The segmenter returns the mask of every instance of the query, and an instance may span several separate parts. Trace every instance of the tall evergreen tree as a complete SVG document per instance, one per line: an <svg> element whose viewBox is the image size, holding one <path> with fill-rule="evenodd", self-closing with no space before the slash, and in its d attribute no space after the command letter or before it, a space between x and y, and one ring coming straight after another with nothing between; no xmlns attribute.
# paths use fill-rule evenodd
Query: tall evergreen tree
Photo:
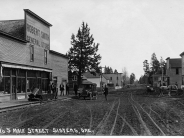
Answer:
<svg viewBox="0 0 184 138"><path fill-rule="evenodd" d="M143 63L143 69L146 75L148 75L150 71L148 60L145 60Z"/></svg>
<svg viewBox="0 0 184 138"><path fill-rule="evenodd" d="M107 73L107 67L105 65L104 69L104 73Z"/></svg>
<svg viewBox="0 0 184 138"><path fill-rule="evenodd" d="M87 71L92 71L90 70L95 69L97 73L100 73L100 68L99 66L101 58L100 54L97 54L99 43L95 44L94 41L93 35L90 35L90 27L89 29L87 22L86 25L83 21L81 28L79 28L77 35L72 34L71 39L71 43L72 47L69 50L67 54L69 58L68 67L70 71L74 71L77 70L78 72L78 83L80 86L81 80L81 74Z"/></svg>
<svg viewBox="0 0 184 138"><path fill-rule="evenodd" d="M158 73L158 72L160 69L160 64L157 58L155 53L153 53L151 57L151 61L150 66L151 64L151 70L153 73L154 74Z"/></svg>
<svg viewBox="0 0 184 138"><path fill-rule="evenodd" d="M111 66L109 70L110 74L113 73L113 68L112 70Z"/></svg>
<svg viewBox="0 0 184 138"><path fill-rule="evenodd" d="M117 75L118 72L115 68L114 73L116 73Z"/></svg>
<svg viewBox="0 0 184 138"><path fill-rule="evenodd" d="M130 84L133 84L135 80L135 74L133 73L131 73L130 78Z"/></svg>

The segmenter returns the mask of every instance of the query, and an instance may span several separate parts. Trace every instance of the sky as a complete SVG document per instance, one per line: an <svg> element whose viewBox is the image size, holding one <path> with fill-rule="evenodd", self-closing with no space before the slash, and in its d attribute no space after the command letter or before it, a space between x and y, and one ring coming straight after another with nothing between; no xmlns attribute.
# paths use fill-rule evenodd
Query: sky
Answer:
<svg viewBox="0 0 184 138"><path fill-rule="evenodd" d="M71 45L71 36L72 34L76 35L79 28L82 24L83 21L88 24L90 28L90 33L93 34L94 42L100 44L98 54L102 55L101 64L102 67L107 66L111 67L121 73L123 68L125 67L129 74L134 73L137 79L144 74L143 67L143 61L147 59L150 63L152 53L155 53L159 61L162 56L164 60L168 57L173 58L180 58L180 54L184 51L184 15L183 17L184 9L184 0L0 0L0 20L9 20L24 19L24 13L23 9L29 9L53 25L50 29L50 49L64 54L67 53Z"/></svg>

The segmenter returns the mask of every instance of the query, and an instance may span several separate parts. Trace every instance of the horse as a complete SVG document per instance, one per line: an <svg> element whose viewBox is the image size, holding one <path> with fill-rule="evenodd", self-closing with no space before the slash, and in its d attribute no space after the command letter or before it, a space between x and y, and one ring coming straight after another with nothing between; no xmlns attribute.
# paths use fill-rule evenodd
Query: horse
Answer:
<svg viewBox="0 0 184 138"><path fill-rule="evenodd" d="M162 96L164 96L164 94L162 93L167 92L169 97L170 95L171 97L171 92L175 92L177 96L178 92L178 87L175 85L170 85L168 86L160 86L160 93L159 97Z"/></svg>

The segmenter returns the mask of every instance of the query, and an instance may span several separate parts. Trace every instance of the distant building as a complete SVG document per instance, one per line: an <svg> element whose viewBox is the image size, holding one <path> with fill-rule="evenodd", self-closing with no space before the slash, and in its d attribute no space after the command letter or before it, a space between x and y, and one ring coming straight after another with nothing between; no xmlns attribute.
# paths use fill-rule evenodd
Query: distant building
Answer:
<svg viewBox="0 0 184 138"><path fill-rule="evenodd" d="M102 74L103 77L106 84L112 87L118 86L122 86L123 84L122 77L122 73L113 73L109 74Z"/></svg>
<svg viewBox="0 0 184 138"><path fill-rule="evenodd" d="M166 60L167 60L166 65L166 71L167 81L167 85L174 84L177 82L179 88L181 87L182 81L182 58L172 58L172 60L169 56ZM182 57L182 54L181 55Z"/></svg>
<svg viewBox="0 0 184 138"><path fill-rule="evenodd" d="M68 74L68 75L69 88L74 88L74 85L78 83L78 72L74 71L74 72L69 71Z"/></svg>

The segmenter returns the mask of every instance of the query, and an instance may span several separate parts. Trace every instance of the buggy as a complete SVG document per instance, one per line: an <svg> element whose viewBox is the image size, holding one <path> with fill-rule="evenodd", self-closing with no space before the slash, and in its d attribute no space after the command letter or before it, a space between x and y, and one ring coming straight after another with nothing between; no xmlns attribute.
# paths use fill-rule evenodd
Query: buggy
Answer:
<svg viewBox="0 0 184 138"><path fill-rule="evenodd" d="M45 100L45 101L49 99L51 100L54 99L54 94L48 93L42 93L40 89L36 88L34 88L34 89L30 95L27 96L29 96L28 101L41 101Z"/></svg>
<svg viewBox="0 0 184 138"><path fill-rule="evenodd" d="M34 88L31 94L29 95L27 96L29 96L28 101L38 101L42 98L38 95L39 89L38 88Z"/></svg>

